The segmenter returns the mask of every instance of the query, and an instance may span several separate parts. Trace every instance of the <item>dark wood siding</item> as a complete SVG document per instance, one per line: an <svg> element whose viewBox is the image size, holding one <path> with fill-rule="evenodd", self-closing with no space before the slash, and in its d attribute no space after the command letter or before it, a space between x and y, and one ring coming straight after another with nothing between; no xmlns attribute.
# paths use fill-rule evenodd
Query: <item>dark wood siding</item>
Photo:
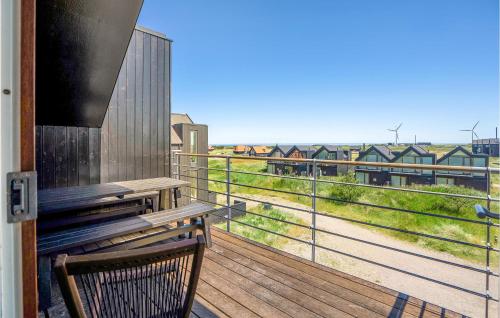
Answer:
<svg viewBox="0 0 500 318"><path fill-rule="evenodd" d="M36 168L38 172L38 185L39 189L80 185L163 176L170 176L170 54L171 42L159 36L135 29L107 110L102 128L47 126L36 126Z"/></svg>
<svg viewBox="0 0 500 318"><path fill-rule="evenodd" d="M100 182L100 145L100 129L98 128L51 126L36 126L36 138L37 142L36 146L37 158L38 185L39 189L80 185Z"/></svg>
<svg viewBox="0 0 500 318"><path fill-rule="evenodd" d="M170 154L170 134L169 130L170 116L170 41L152 34L141 31L135 30L125 58L101 132L101 182L106 182L165 176L170 176L169 158Z"/></svg>

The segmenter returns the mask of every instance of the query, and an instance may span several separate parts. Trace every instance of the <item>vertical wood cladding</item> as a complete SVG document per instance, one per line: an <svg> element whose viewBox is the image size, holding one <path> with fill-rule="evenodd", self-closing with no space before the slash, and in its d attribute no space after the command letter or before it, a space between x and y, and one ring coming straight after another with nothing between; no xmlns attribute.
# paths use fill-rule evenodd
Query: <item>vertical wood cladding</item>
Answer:
<svg viewBox="0 0 500 318"><path fill-rule="evenodd" d="M100 183L100 128L52 126L36 126L36 168L38 172L38 186L41 189Z"/></svg>
<svg viewBox="0 0 500 318"><path fill-rule="evenodd" d="M169 129L170 117L170 54L171 42L161 37L136 29L133 35L114 90L101 132L101 182L107 182L166 176L170 176L170 133Z"/></svg>
<svg viewBox="0 0 500 318"><path fill-rule="evenodd" d="M165 176L170 176L170 56L171 42L159 36L136 29L132 37L115 86L102 127L98 128L54 126L36 126L36 168L38 172L38 185L40 189L47 188L61 187Z"/></svg>

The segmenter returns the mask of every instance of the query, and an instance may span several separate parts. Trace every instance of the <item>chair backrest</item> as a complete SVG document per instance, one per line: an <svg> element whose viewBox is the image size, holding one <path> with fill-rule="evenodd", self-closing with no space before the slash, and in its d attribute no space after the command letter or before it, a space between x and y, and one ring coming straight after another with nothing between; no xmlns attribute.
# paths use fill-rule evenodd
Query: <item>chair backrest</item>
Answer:
<svg viewBox="0 0 500 318"><path fill-rule="evenodd" d="M71 317L188 317L190 312L196 289L201 267L205 245L204 237L200 235L195 238L134 250L74 256L64 254L57 257L55 265L55 271L63 297Z"/></svg>

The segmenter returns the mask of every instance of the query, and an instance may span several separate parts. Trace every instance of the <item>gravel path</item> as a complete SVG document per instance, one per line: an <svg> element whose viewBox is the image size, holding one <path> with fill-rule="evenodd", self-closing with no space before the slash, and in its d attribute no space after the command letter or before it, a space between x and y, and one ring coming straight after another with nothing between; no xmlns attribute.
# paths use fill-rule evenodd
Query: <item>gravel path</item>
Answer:
<svg viewBox="0 0 500 318"><path fill-rule="evenodd" d="M316 252L317 261L326 265L387 287L391 288L472 317L484 317L484 299L452 288L390 269L321 249L317 247ZM399 269L465 288L471 290L484 293L485 285L485 274L480 273L422 258L340 237L317 233L317 243L327 247ZM411 243L402 241L354 224L344 221L321 216L317 216L317 225L319 229L326 229L332 232L379 244L465 265L479 266L448 254L423 248ZM299 242L290 240L282 249L293 254L309 259L311 255L311 248ZM244 194L245 197L266 201L298 208L308 209L309 207L277 197ZM311 216L307 213L286 209L278 208L301 219L308 225L311 221ZM490 277L491 295L497 299L499 282L497 277ZM498 304L491 301L490 309L491 317L496 317L498 313ZM247 207L257 206L256 202L247 201Z"/></svg>

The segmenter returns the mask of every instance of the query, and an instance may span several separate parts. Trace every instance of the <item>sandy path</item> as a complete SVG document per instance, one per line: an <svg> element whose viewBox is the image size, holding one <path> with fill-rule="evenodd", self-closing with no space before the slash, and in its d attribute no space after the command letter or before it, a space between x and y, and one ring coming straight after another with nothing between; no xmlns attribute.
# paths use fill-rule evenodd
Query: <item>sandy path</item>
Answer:
<svg viewBox="0 0 500 318"><path fill-rule="evenodd" d="M459 312L466 315L476 317L484 316L484 299L467 293L416 277L335 253L317 248L316 258L318 262L337 269L424 300ZM455 285L471 290L484 293L485 287L485 274L480 273L402 253L331 235L317 233L317 243L324 246L396 268ZM402 241L351 223L326 217L318 216L317 221L318 228L379 244L465 265L479 266L448 254L423 248L411 243ZM311 254L311 248L304 244L291 240L281 249L310 260ZM246 197L308 210L306 206L277 197L242 194ZM310 224L311 220L310 214L294 210L279 208L283 212L289 213L303 220L306 224ZM498 298L498 278L490 277L491 295ZM492 317L496 317L498 308L497 303L491 301L490 310ZM247 207L257 206L257 202L247 201Z"/></svg>

